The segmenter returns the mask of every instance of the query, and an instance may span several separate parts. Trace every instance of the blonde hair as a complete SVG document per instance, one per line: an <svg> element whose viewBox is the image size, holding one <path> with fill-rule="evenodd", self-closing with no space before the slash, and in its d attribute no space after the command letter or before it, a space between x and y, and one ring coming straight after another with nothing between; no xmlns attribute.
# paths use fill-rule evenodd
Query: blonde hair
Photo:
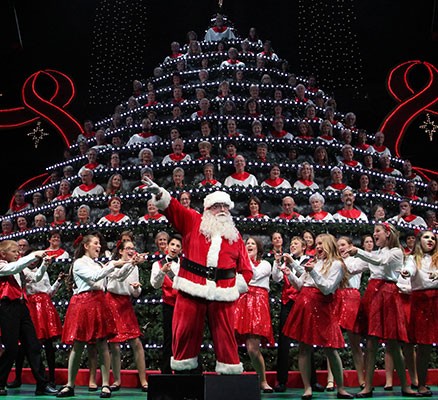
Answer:
<svg viewBox="0 0 438 400"><path fill-rule="evenodd" d="M333 235L324 233L318 235L315 240L315 243L319 238L322 242L322 247L324 252L326 256L323 262L323 266L320 272L324 275L327 275L334 261L338 261L342 264L343 276L340 287L346 287L347 281L348 283L349 274L343 259L339 252L337 245L336 239Z"/></svg>
<svg viewBox="0 0 438 400"><path fill-rule="evenodd" d="M421 238L422 238L424 234L429 233L435 236L434 232L433 232L429 230L425 230L427 231L422 231L421 234L417 235L416 240L415 249L414 247L413 257L416 265L418 269L422 269L422 265L421 261L424 256L424 252L421 246ZM430 268L433 269L438 269L438 244L436 239L435 243L435 247L430 254L432 259L431 262Z"/></svg>
<svg viewBox="0 0 438 400"><path fill-rule="evenodd" d="M0 242L0 253L6 252L10 250L11 248L16 247L18 248L18 244L16 241L12 240L5 240ZM0 254L0 259L4 259L3 258Z"/></svg>
<svg viewBox="0 0 438 400"><path fill-rule="evenodd" d="M387 239L387 247L390 249L397 247L399 247L400 249L399 233L393 225L386 222L381 222L383 223L376 223L375 227L379 226L385 230L385 232L389 232L390 234L388 238Z"/></svg>

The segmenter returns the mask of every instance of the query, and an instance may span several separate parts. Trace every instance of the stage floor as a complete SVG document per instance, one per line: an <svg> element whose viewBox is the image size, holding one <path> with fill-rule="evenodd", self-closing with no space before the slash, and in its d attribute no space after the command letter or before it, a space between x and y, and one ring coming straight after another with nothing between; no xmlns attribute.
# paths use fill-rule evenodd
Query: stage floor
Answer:
<svg viewBox="0 0 438 400"><path fill-rule="evenodd" d="M18 400L27 399L35 399L34 393L35 389L34 385L25 384L17 389L8 389L8 395L1 398L12 399ZM142 392L139 388L123 388L122 386L121 390L112 394L112 399L127 400L135 400L140 399L147 400L147 393ZM276 400L289 399L300 399L302 394L302 389L288 389L285 393L261 394L262 399ZM383 387L376 387L374 393L373 399L382 399L389 400L402 398L400 390L400 387L394 387L394 391L390 392L383 391ZM94 400L99 399L100 391L89 393L87 386L77 386L75 389L75 398L81 400ZM313 399L319 400L328 399L336 399L336 392L329 393L326 392L322 393L314 393ZM438 398L438 386L432 386L431 389L434 394L434 399ZM349 388L352 395L360 390L357 388ZM57 398L53 396L38 396L41 398Z"/></svg>

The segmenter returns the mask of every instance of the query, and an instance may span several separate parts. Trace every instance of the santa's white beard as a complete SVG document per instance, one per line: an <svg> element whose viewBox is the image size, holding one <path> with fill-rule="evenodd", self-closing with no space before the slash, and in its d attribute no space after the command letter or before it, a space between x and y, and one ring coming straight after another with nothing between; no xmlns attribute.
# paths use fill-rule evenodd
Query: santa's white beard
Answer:
<svg viewBox="0 0 438 400"><path fill-rule="evenodd" d="M226 239L231 243L237 241L239 234L235 226L230 214L220 213L214 216L211 211L207 209L203 214L200 226L200 230L203 235L209 240L214 236L220 236Z"/></svg>

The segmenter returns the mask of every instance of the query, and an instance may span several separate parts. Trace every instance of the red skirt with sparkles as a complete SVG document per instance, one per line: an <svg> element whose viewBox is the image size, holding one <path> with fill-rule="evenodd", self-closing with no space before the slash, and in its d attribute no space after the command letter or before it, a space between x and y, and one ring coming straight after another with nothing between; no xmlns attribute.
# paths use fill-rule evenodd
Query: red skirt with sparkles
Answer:
<svg viewBox="0 0 438 400"><path fill-rule="evenodd" d="M423 290L413 291L411 295L411 316L409 324L409 337L412 343L419 344L429 344L438 343L438 289L429 289L427 290Z"/></svg>
<svg viewBox="0 0 438 400"><path fill-rule="evenodd" d="M334 311L336 304L333 295L324 295L319 289L312 287L303 287L300 292L283 328L283 333L287 336L300 342L312 345L331 348L342 348L345 344L342 332L338 322L338 319L334 317Z"/></svg>
<svg viewBox="0 0 438 400"><path fill-rule="evenodd" d="M61 337L62 331L62 324L58 313L53 304L51 297L46 293L38 293L31 295L27 295L28 303L27 303L31 318L34 325L37 336L39 340L50 339Z"/></svg>
<svg viewBox="0 0 438 400"><path fill-rule="evenodd" d="M107 291L106 296L107 303L111 310L116 326L117 335L109 340L109 342L116 343L121 343L130 339L134 339L140 337L141 333L136 315L135 314L134 308L131 302L130 296L126 295L120 295L108 292Z"/></svg>
<svg viewBox="0 0 438 400"><path fill-rule="evenodd" d="M95 343L97 339L113 338L116 334L116 328L113 316L110 309L107 304L104 292L100 290L94 290L80 293L72 296L66 313L62 335L62 343L71 344L75 341L90 343Z"/></svg>
<svg viewBox="0 0 438 400"><path fill-rule="evenodd" d="M253 286L249 286L248 292L242 294L236 302L235 313L235 326L236 336L239 342L244 343L247 335L256 335L262 337L262 343L273 346L275 342L274 339L271 318L270 314L269 295L268 291L264 288Z"/></svg>
<svg viewBox="0 0 438 400"><path fill-rule="evenodd" d="M354 288L343 288L336 291L334 295L336 303L335 312L335 316L338 318L339 324L341 328L355 333L359 333L358 329L355 326L356 319L359 312L360 305L361 301L361 296L359 290Z"/></svg>
<svg viewBox="0 0 438 400"><path fill-rule="evenodd" d="M396 283L378 279L370 279L361 302L359 313L357 320L357 327L363 335L374 336L382 340L393 339L408 342L407 327L407 323L399 291Z"/></svg>

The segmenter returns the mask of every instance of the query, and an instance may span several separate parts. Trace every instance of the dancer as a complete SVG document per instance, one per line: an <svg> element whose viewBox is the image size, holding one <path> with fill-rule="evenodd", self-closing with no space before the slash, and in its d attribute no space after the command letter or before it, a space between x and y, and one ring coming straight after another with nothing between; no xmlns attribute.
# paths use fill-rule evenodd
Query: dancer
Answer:
<svg viewBox="0 0 438 400"><path fill-rule="evenodd" d="M2 343L4 347L4 352L0 358L0 396L7 396L6 387L7 379L17 355L19 341L23 344L36 384L35 395L46 395L55 394L56 390L50 387L41 370L41 346L36 334L27 305L23 274L20 274L25 267L43 258L46 263L47 257L43 250L33 252L26 256L19 258L19 248L17 242L10 240L5 240L0 243L0 329L2 336Z"/></svg>
<svg viewBox="0 0 438 400"><path fill-rule="evenodd" d="M337 399L352 399L353 395L346 392L343 383L343 367L337 349L344 347L344 339L337 320L333 316L335 304L334 294L338 287L346 281L346 268L336 246L335 238L329 234L321 234L316 237L316 259L310 259L304 266L306 271L299 278L293 273L288 265L284 264L281 268L290 281L299 291L295 304L284 326L284 333L291 338L299 341L299 367L304 386L303 400L308 400L312 398L311 376L311 360L312 346L316 345L324 348L326 355L330 362L337 385ZM284 261L288 262L286 256Z"/></svg>
<svg viewBox="0 0 438 400"><path fill-rule="evenodd" d="M104 278L111 274L115 269L124 265L125 261L119 260L111 261L105 265L95 260L100 255L101 245L98 236L89 234L84 237L75 252L74 262L70 271L76 287L74 294L71 298L65 317L62 335L62 342L72 346L68 362L68 377L67 384L59 389L56 397L74 397L74 386L84 348L87 343L95 343L100 357L100 366L102 378L101 398L111 398L111 393L109 382L110 357L108 348L107 339L116 336L116 328L112 313L105 299L104 288Z"/></svg>
<svg viewBox="0 0 438 400"><path fill-rule="evenodd" d="M289 354L291 339L283 333L283 328L292 308L298 294L298 290L290 283L289 279L285 279L281 267L283 260L286 257L288 263L295 263L294 272L298 277L305 271L303 266L311 257L305 254L307 243L301 236L293 236L290 242L289 254L281 252L276 252L272 270L272 277L275 282L283 281L283 287L281 297L281 303L279 323L279 331L277 357L277 384L274 388L275 392L285 392L287 388L287 384L289 367ZM320 385L317 381L313 352L312 351L311 362L311 383L313 391L320 392L324 392L324 386Z"/></svg>
<svg viewBox="0 0 438 400"><path fill-rule="evenodd" d="M172 324L177 291L172 287L174 277L177 275L180 268L180 255L182 251L182 238L180 234L175 234L170 237L168 248L168 254L160 260L153 263L150 280L152 287L156 289L162 289L163 342L163 349L161 365L161 374L172 374L171 362L172 350Z"/></svg>
<svg viewBox="0 0 438 400"><path fill-rule="evenodd" d="M242 294L236 303L235 316L235 329L237 338L241 341L244 342L252 364L260 379L260 387L263 393L273 393L273 389L267 383L265 364L263 356L260 350L261 343L267 344L273 346L274 342L272 326L270 314L269 295L269 280L271 273L271 266L269 262L262 259L263 251L262 243L257 238L250 236L246 241L246 248L252 264L253 276L248 285L248 292Z"/></svg>
<svg viewBox="0 0 438 400"><path fill-rule="evenodd" d="M438 342L438 319L436 313L438 305L438 298L437 294L438 286L438 251L436 235L431 231L425 231L418 235L414 253L408 257L402 269L401 274L406 279L410 278L412 291L411 298L411 312L409 324L409 332L411 341L417 345L416 363L418 378L418 392L423 397L431 397L433 394L426 385L427 381L427 371L431 353L433 348L433 344Z"/></svg>
<svg viewBox="0 0 438 400"><path fill-rule="evenodd" d="M397 287L398 272L403 264L403 251L400 246L398 232L393 225L383 222L375 225L373 237L378 250L370 253L352 246L345 251L346 254L360 258L362 262L347 266L351 274L370 269L370 277L362 299L358 317L359 328L362 334L367 335L365 367L365 387L355 396L359 398L368 398L373 396L373 380L377 350L379 340L386 341L389 350L392 355L395 368L399 376L403 396L413 397L418 396L407 383L404 361L402 357L400 342L408 342L407 325Z"/></svg>
<svg viewBox="0 0 438 400"><path fill-rule="evenodd" d="M110 348L111 358L111 364L114 380L113 384L110 387L111 391L118 391L121 386L121 363L120 344L127 341L134 354L135 363L137 367L141 388L143 392L147 392L148 386L145 370L146 371L144 349L140 337L142 335L140 329L130 297L138 298L141 292L141 285L139 281L139 277L138 264L144 261L144 255L137 253L133 241L121 240L114 251L113 260L119 260L124 263L123 267L114 271L107 277L106 292L106 300L112 312L116 326L117 336L108 340Z"/></svg>

